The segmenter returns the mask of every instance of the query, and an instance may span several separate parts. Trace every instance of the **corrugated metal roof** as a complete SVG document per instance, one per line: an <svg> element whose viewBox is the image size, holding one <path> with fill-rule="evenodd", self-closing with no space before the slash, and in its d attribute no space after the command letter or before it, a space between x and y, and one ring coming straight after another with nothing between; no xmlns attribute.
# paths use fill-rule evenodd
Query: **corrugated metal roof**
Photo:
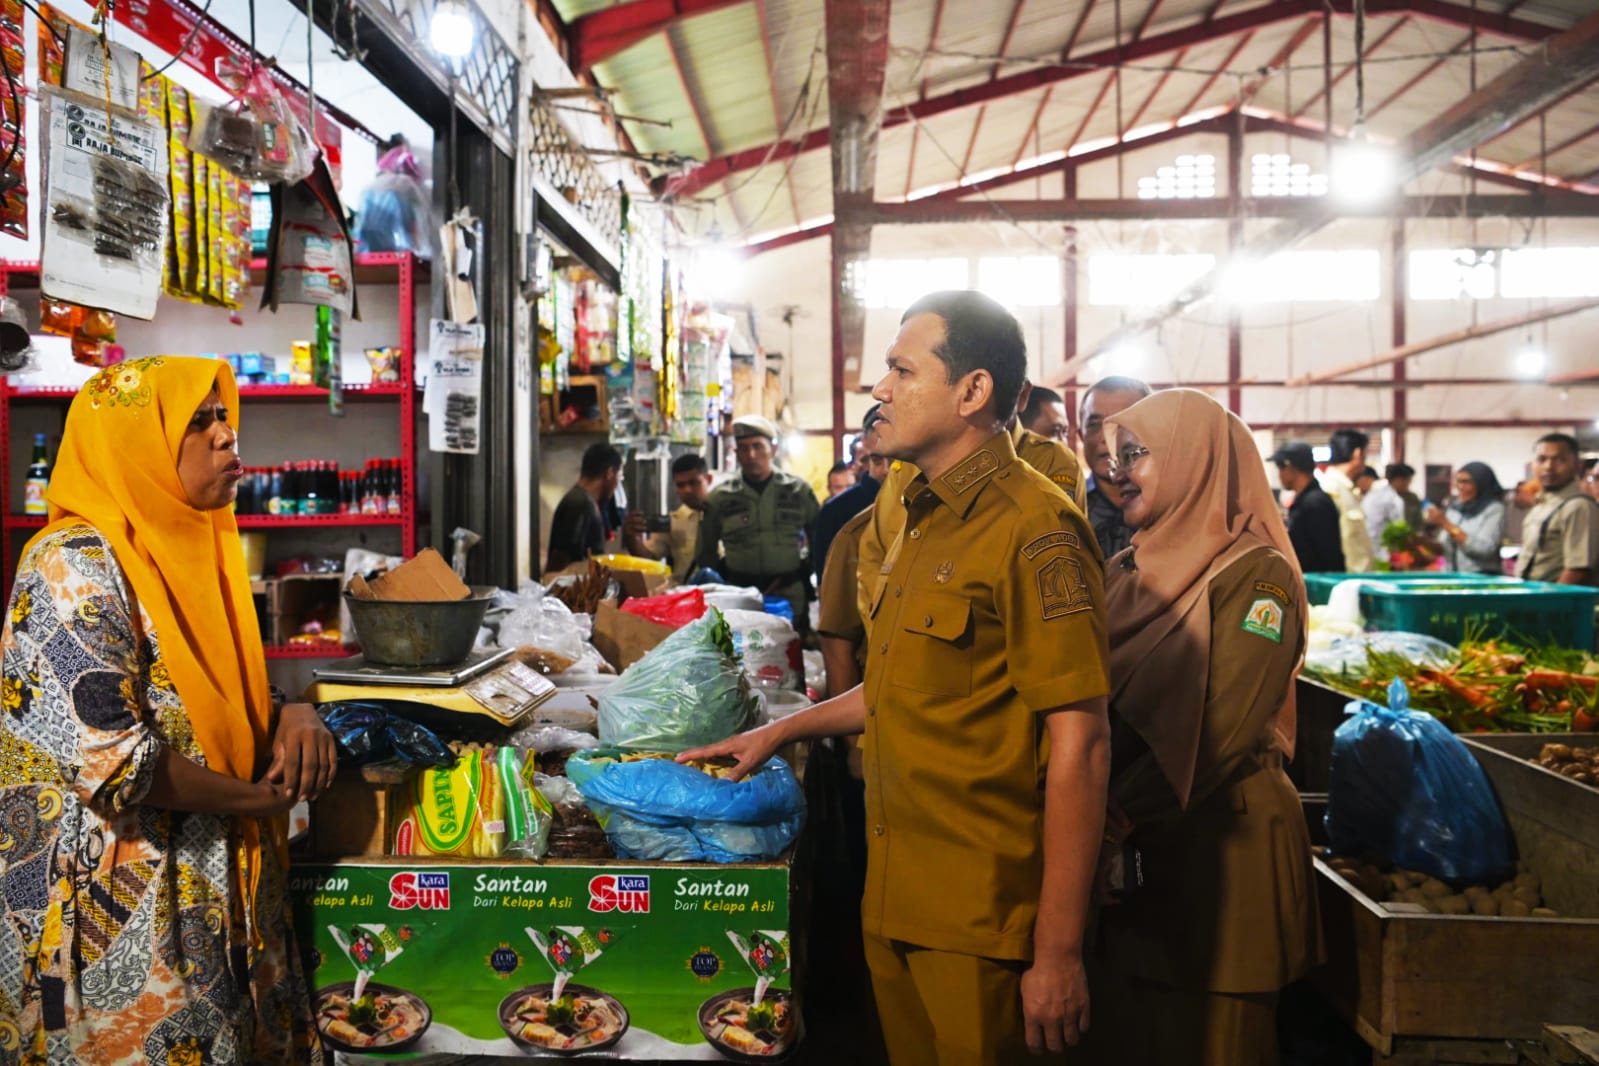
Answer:
<svg viewBox="0 0 1599 1066"><path fill-rule="evenodd" d="M1318 124L1324 117L1323 17L1308 12L1275 19L1270 0L912 0L894 0L884 106L891 110L1057 62L1069 40L1072 58L1105 53L1135 37L1180 34L1183 47L1127 62L1117 79L1109 70L1087 69L1051 84L885 129L879 138L877 194L886 199L1013 165L1042 153L1115 137L1130 126L1167 126L1187 114L1240 104ZM767 146L828 124L822 0L752 0L713 12L687 17L596 67L600 83L617 88L620 111L673 122L670 130L634 123L628 129L640 146L704 159ZM1372 15L1365 28L1365 101L1372 135L1400 139L1462 98L1472 86L1468 0L1440 0L1415 12ZM831 213L829 152L819 150L732 174L698 198L728 197L720 223L761 231L781 229ZM1599 87L1598 83L1575 90L1538 120L1526 122L1479 148L1479 156L1512 167L1539 168L1542 144L1550 173L1574 181L1599 171ZM1331 19L1333 125L1346 130L1355 120L1354 23L1349 17ZM1564 28L1594 11L1594 0L1474 0L1483 18L1496 18L1508 10L1523 24ZM1534 46L1483 31L1477 36L1476 85L1485 84ZM1205 40L1206 22L1260 15L1258 27ZM567 20L611 5L604 0L555 0ZM1459 10L1453 22L1436 16L1451 2ZM1027 183L1007 195L1026 195Z"/></svg>

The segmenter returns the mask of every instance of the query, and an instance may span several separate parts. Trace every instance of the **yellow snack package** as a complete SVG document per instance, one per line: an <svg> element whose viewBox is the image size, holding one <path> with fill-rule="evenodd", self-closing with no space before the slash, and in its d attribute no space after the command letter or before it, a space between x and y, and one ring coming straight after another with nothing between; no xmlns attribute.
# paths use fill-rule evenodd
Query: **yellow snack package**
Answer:
<svg viewBox="0 0 1599 1066"><path fill-rule="evenodd" d="M404 814L396 830L392 852L396 855L446 855L473 858L498 858L504 853L506 832L506 807L502 782L494 758L473 749L461 753L452 767L426 769L414 776L404 809Z"/></svg>

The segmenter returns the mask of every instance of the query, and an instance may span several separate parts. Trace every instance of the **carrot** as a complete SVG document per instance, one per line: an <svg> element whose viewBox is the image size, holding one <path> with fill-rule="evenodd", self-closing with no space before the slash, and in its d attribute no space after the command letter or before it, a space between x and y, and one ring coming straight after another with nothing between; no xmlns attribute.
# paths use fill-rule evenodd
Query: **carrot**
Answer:
<svg viewBox="0 0 1599 1066"><path fill-rule="evenodd" d="M1548 690L1575 687L1591 692L1599 690L1599 676L1593 676L1560 671L1535 669L1526 672L1524 682L1528 687Z"/></svg>
<svg viewBox="0 0 1599 1066"><path fill-rule="evenodd" d="M1477 708L1485 708L1491 705L1493 701L1490 695L1482 690L1468 686L1449 672L1440 670L1423 671L1422 677L1433 682Z"/></svg>

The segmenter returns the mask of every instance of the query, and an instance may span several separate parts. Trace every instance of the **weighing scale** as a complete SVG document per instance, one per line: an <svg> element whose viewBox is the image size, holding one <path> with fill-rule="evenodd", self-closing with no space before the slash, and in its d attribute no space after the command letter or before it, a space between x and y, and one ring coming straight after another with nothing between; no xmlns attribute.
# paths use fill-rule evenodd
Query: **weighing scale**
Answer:
<svg viewBox="0 0 1599 1066"><path fill-rule="evenodd" d="M313 671L315 680L307 696L316 705L342 701L397 702L408 706L393 709L428 725L441 724L450 727L482 728L491 724L514 729L558 691L550 680L514 658L515 649L478 649L460 663L451 666L410 669L370 663L361 655L335 661Z"/></svg>

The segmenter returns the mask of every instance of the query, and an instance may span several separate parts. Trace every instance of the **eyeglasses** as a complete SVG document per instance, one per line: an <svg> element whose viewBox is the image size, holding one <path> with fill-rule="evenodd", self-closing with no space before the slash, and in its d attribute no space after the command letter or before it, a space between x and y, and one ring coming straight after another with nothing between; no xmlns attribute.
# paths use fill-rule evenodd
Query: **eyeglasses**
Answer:
<svg viewBox="0 0 1599 1066"><path fill-rule="evenodd" d="M1113 477L1128 469L1140 459L1150 454L1150 450L1146 447L1140 446L1126 446L1111 457L1110 469Z"/></svg>

